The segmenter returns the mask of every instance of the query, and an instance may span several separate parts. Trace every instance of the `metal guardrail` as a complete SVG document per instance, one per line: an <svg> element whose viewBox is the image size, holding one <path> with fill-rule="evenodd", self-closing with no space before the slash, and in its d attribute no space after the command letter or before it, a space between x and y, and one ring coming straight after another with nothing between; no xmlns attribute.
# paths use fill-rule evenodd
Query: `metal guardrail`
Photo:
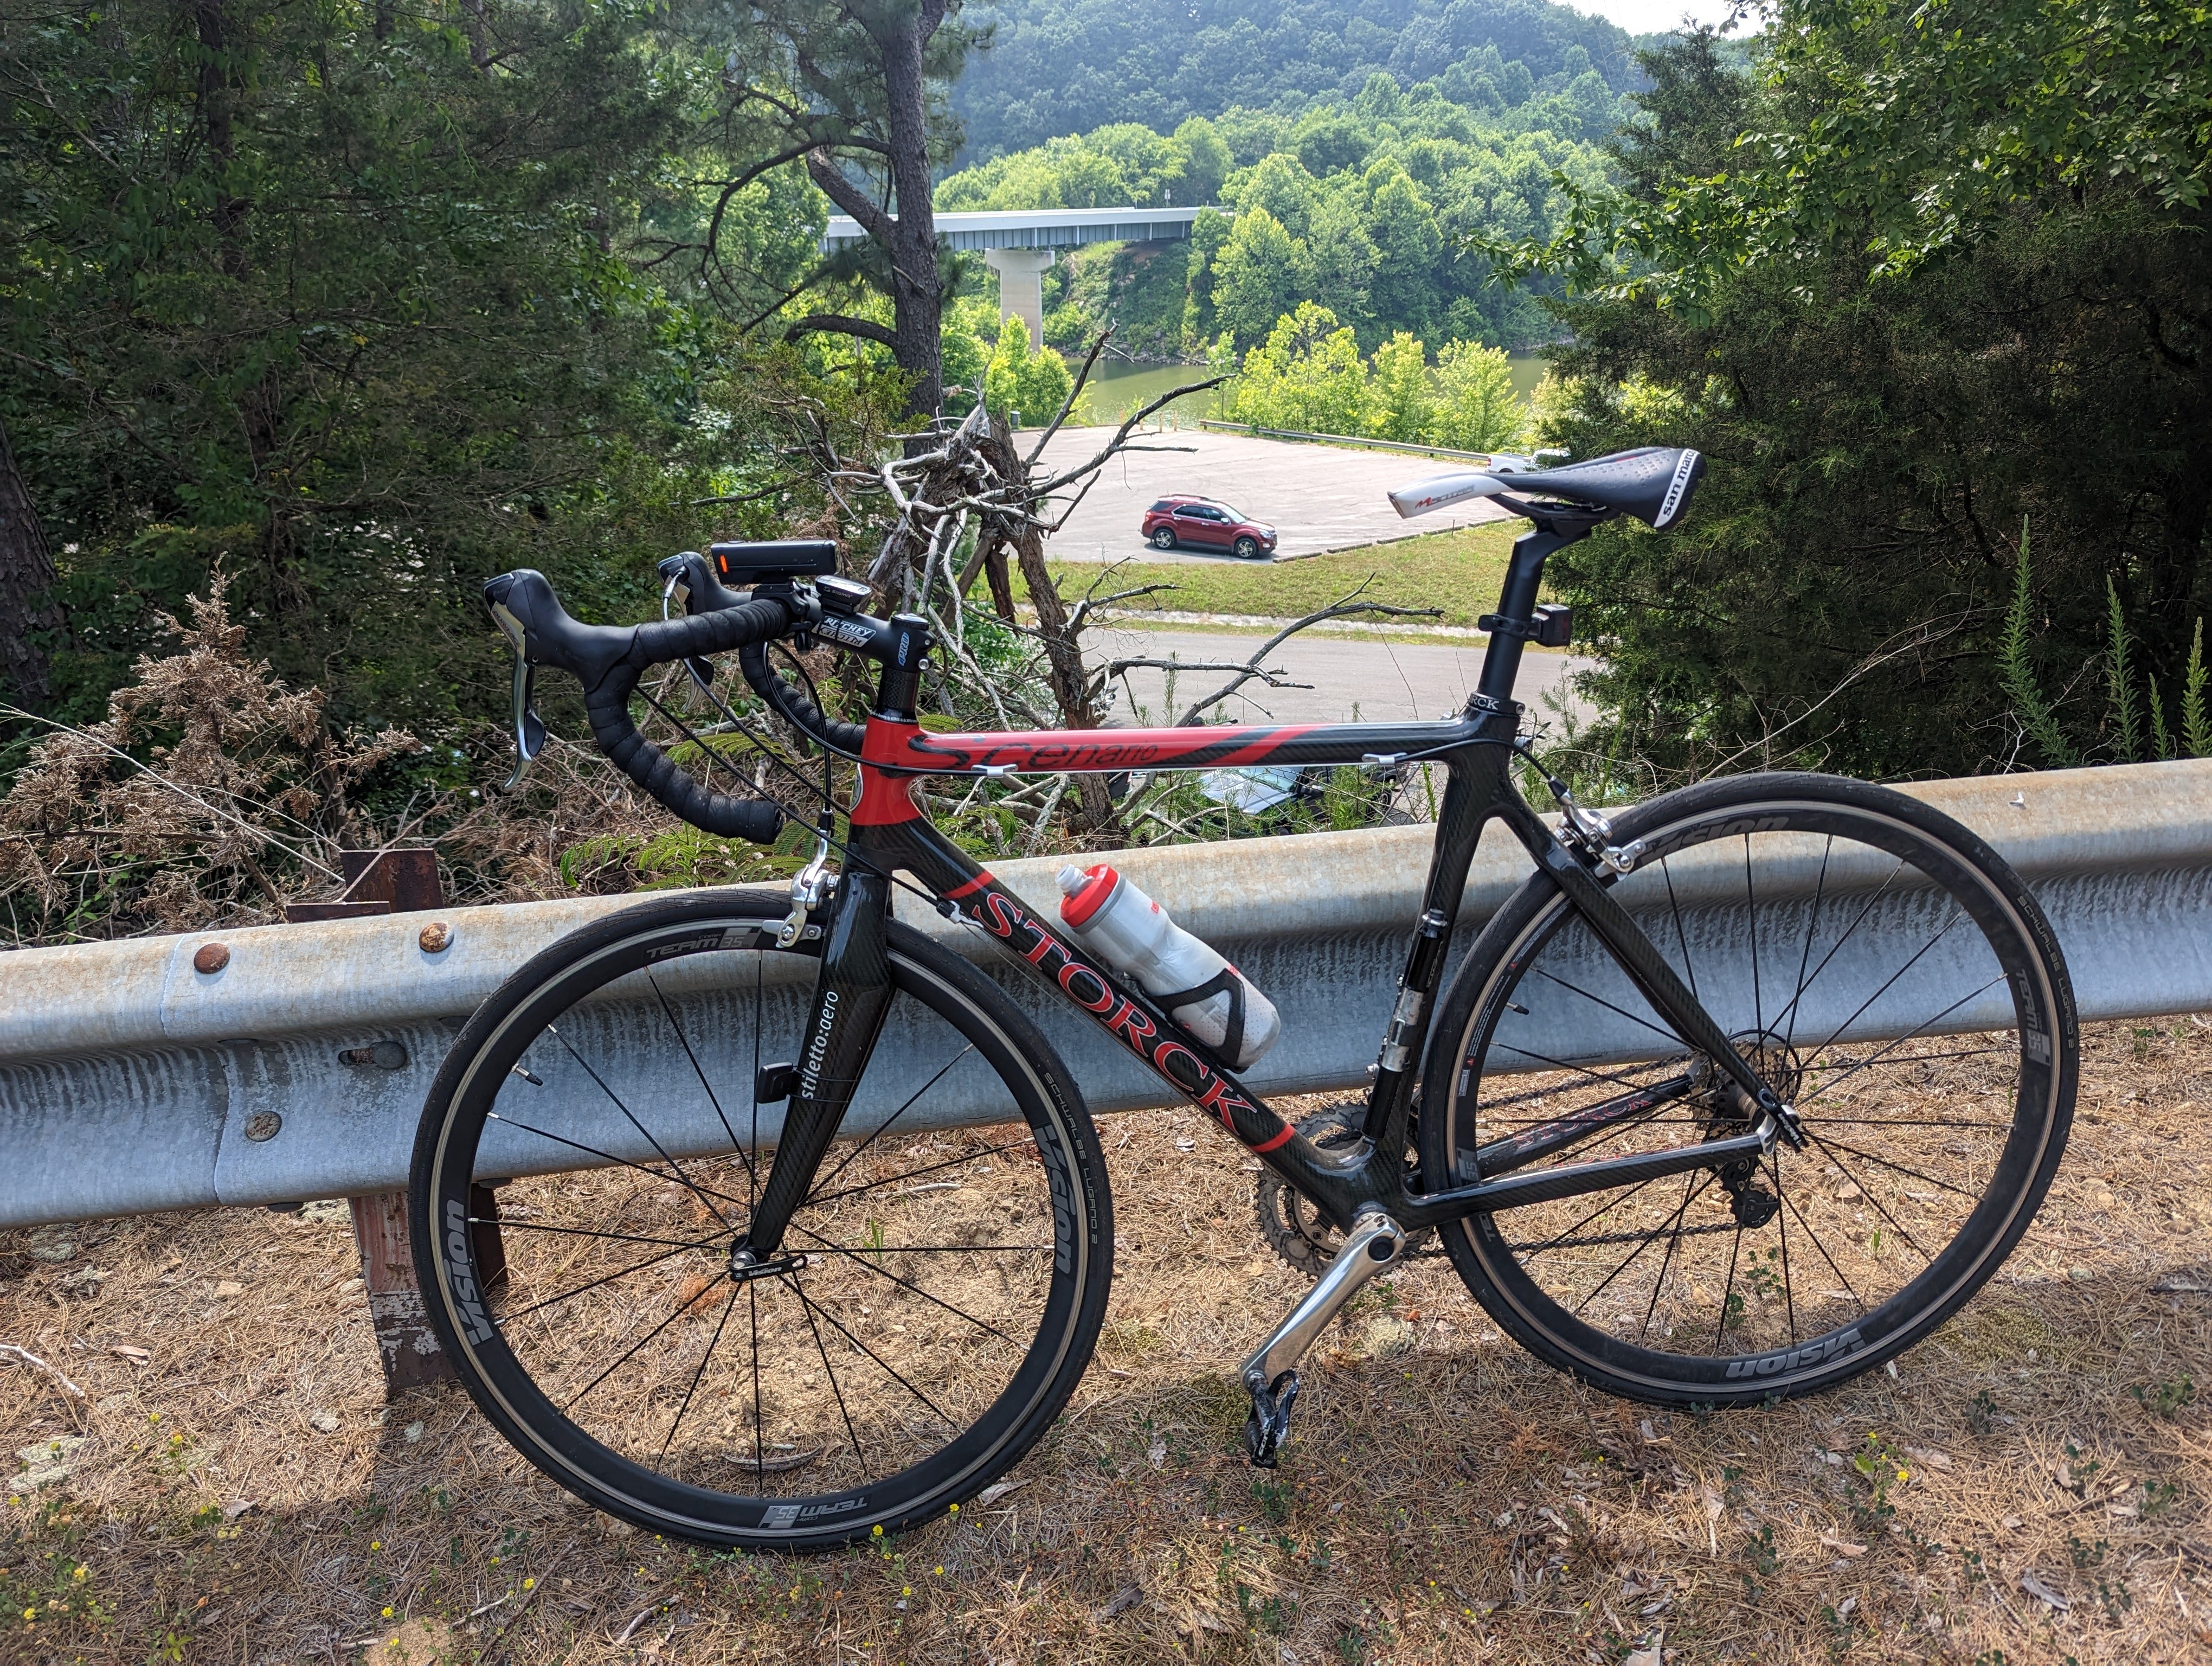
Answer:
<svg viewBox="0 0 2212 1666"><path fill-rule="evenodd" d="M26 950L0 958L0 1227L200 1206L250 1204L391 1191L404 1183L414 1124L431 1080L459 1025L514 967L568 931L637 900L612 897ZM2054 922L2088 1020L2212 1009L2212 761L1922 783L1908 789L1973 827L2028 878ZM1255 1087L1280 1094L1358 1086L1375 1054L1425 867L1431 830L1417 826L1133 851L1112 859L1191 928L1234 958L1284 1012L1284 1038L1250 1074ZM1060 1048L1095 1110L1158 1104L1158 1084L1085 1020L1036 989L969 927L946 921L902 894L901 917L975 954ZM1527 874L1524 854L1493 829L1471 872L1459 943L1464 945ZM998 866L1009 885L1041 909L1055 902L1054 860ZM1784 872L1760 887L1761 909L1780 904L1792 881ZM447 947L426 950L423 926L438 920L452 927ZM1705 904L1724 914L1728 888L1717 866ZM981 1104L939 1118L986 1120L993 1108ZM1676 865L1677 888L1695 886L1696 873Z"/></svg>

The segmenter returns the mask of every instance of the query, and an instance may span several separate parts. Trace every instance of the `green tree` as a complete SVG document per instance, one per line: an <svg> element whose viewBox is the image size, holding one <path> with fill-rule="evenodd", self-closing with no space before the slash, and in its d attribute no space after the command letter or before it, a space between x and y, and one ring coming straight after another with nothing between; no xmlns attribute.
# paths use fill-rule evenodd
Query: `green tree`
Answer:
<svg viewBox="0 0 2212 1666"><path fill-rule="evenodd" d="M559 0L501 9L438 3L410 12L204 0L189 9L135 1L0 2L0 421L56 570L43 642L52 708L88 717L218 563L230 575L230 605L281 677L324 686L341 726L378 717L433 732L495 705L477 581L526 562L555 573L585 611L641 586L641 554L696 538L694 499L751 465L745 422L710 442L699 414L728 395L728 331L631 264L638 242L703 211L697 194L671 184L671 158L699 161L714 76L649 15ZM733 209L781 223L754 245L756 289L770 300L812 262L811 190L759 177L734 194Z"/></svg>
<svg viewBox="0 0 2212 1666"><path fill-rule="evenodd" d="M1396 441L1424 441L1432 427L1436 409L1424 344L1412 334L1401 331L1378 346L1373 356L1363 432Z"/></svg>
<svg viewBox="0 0 2212 1666"><path fill-rule="evenodd" d="M1513 386L1510 364L1504 351L1474 342L1461 341L1449 344L1438 354L1437 408L1424 435L1431 444L1485 453L1506 447L1516 442L1524 417Z"/></svg>
<svg viewBox="0 0 2212 1666"><path fill-rule="evenodd" d="M938 245L932 194L933 169L957 148L957 132L937 100L958 75L976 36L961 17L961 0L782 0L776 6L750 8L728 58L724 75L733 92L733 118L756 130L749 151L764 153L724 184L726 191L790 161L802 161L813 183L867 235L868 246L820 273L862 277L893 303L890 325L850 311L817 311L789 321L787 334L834 331L885 345L909 380L908 410L919 415L936 411L942 399L941 312L958 271Z"/></svg>
<svg viewBox="0 0 2212 1666"><path fill-rule="evenodd" d="M1262 341L1281 317L1292 311L1310 288L1310 264L1305 246L1263 208L1240 213L1213 263L1212 298L1216 322L1241 343Z"/></svg>
<svg viewBox="0 0 2212 1666"><path fill-rule="evenodd" d="M1073 389L1073 378L1060 354L1048 346L1031 350L1026 323L1017 315L1005 319L984 375L985 401L991 412L1005 418L1018 411L1025 423L1037 426L1052 420Z"/></svg>
<svg viewBox="0 0 2212 1666"><path fill-rule="evenodd" d="M1332 311L1305 301L1278 319L1265 342L1246 354L1231 400L1231 420L1301 432L1356 434L1362 430L1368 412L1367 371L1351 328L1341 326Z"/></svg>
<svg viewBox="0 0 2212 1666"><path fill-rule="evenodd" d="M2035 526L2035 654L2055 670L2039 755L2112 756L2120 739L2098 666L2124 638L2135 681L2169 690L2183 680L2194 620L2211 610L2212 276L2203 183L2211 135L2182 112L2212 106L2212 52L2191 7L1937 3L1908 11L1868 4L1788 0L1745 74L1726 45L1700 35L1651 55L1646 125L1622 146L1620 198L1591 197L1552 249L1585 288L1565 312L1576 344L1557 357L1576 387L1546 436L1584 455L1639 443L1692 444L1712 468L1690 520L1662 538L1613 526L1554 562L1553 578L1610 647L1597 686L1610 742L1684 769L1778 745L1857 773L1964 772L2010 755L2019 729L2007 693L2007 636L2016 668L2021 629L2011 527Z"/></svg>
<svg viewBox="0 0 2212 1666"><path fill-rule="evenodd" d="M1182 335L1186 345L1208 342L1219 331L1214 295L1216 264L1219 252L1231 235L1232 222L1221 214L1208 212L1197 216L1191 223Z"/></svg>
<svg viewBox="0 0 2212 1666"><path fill-rule="evenodd" d="M1212 123L1200 116L1187 119L1175 130L1174 139L1182 149L1184 159L1182 183L1178 189L1178 200L1188 204L1203 205L1215 203L1231 166L1231 154Z"/></svg>

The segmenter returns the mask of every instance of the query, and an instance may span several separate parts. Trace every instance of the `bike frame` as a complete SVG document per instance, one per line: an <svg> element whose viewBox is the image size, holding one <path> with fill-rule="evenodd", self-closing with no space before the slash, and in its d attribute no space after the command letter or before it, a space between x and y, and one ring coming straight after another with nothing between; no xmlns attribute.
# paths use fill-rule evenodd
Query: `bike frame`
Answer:
<svg viewBox="0 0 2212 1666"><path fill-rule="evenodd" d="M1603 850L1566 842L1519 795L1509 769L1521 708L1510 697L1546 556L1588 529L1540 524L1516 542L1476 692L1456 719L1431 722L941 734L921 730L913 715L914 671L886 661L876 708L866 723L845 867L834 896L811 1018L779 1146L752 1225L753 1251L771 1254L842 1119L878 1036L890 994L887 936L892 872L908 871L950 918L963 914L1138 1058L1176 1095L1212 1116L1341 1231L1379 1210L1408 1232L1473 1215L1754 1158L1796 1134L1794 1120L1608 891ZM1297 1134L1216 1052L1056 930L933 826L912 800L910 784L923 776L1291 765L1394 765L1413 761L1440 763L1448 773L1421 904L1356 1145L1326 1152ZM1693 1072L1492 1143L1475 1152L1468 1183L1425 1194L1408 1190L1406 1158L1413 1096L1468 873L1484 828L1502 820L1536 862L1536 880L1559 889L1657 1011L1714 1069ZM1744 1133L1607 1161L1511 1172L1699 1090L1727 1094Z"/></svg>

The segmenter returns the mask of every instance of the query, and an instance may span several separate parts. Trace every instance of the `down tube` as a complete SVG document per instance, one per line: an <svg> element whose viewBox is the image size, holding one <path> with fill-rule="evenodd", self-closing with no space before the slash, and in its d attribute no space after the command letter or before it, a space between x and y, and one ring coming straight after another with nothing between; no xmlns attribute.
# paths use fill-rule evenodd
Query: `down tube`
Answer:
<svg viewBox="0 0 2212 1666"><path fill-rule="evenodd" d="M1293 1129L1241 1083L1217 1055L1177 1025L1145 996L1120 984L1108 970L1052 932L994 877L918 818L909 821L854 830L860 854L887 869L904 866L930 890L987 932L1119 1042L1181 1097L1217 1119L1242 1143L1261 1157L1279 1156L1293 1142Z"/></svg>

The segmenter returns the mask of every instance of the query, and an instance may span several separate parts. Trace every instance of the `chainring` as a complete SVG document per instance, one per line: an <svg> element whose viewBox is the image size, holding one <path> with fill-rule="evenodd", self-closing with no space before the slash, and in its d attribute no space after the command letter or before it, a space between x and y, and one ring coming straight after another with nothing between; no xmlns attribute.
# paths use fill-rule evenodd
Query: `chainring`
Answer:
<svg viewBox="0 0 2212 1666"><path fill-rule="evenodd" d="M1290 1266L1314 1279L1334 1258L1343 1235L1320 1218L1310 1201L1270 1170L1260 1176L1255 1190L1255 1206L1261 1232L1269 1245ZM1354 1121L1364 1116L1364 1101L1355 1099L1325 1107L1296 1123L1297 1132L1324 1151L1354 1145L1361 1137ZM1400 1257L1401 1261L1426 1248L1435 1235L1431 1228L1411 1235Z"/></svg>

